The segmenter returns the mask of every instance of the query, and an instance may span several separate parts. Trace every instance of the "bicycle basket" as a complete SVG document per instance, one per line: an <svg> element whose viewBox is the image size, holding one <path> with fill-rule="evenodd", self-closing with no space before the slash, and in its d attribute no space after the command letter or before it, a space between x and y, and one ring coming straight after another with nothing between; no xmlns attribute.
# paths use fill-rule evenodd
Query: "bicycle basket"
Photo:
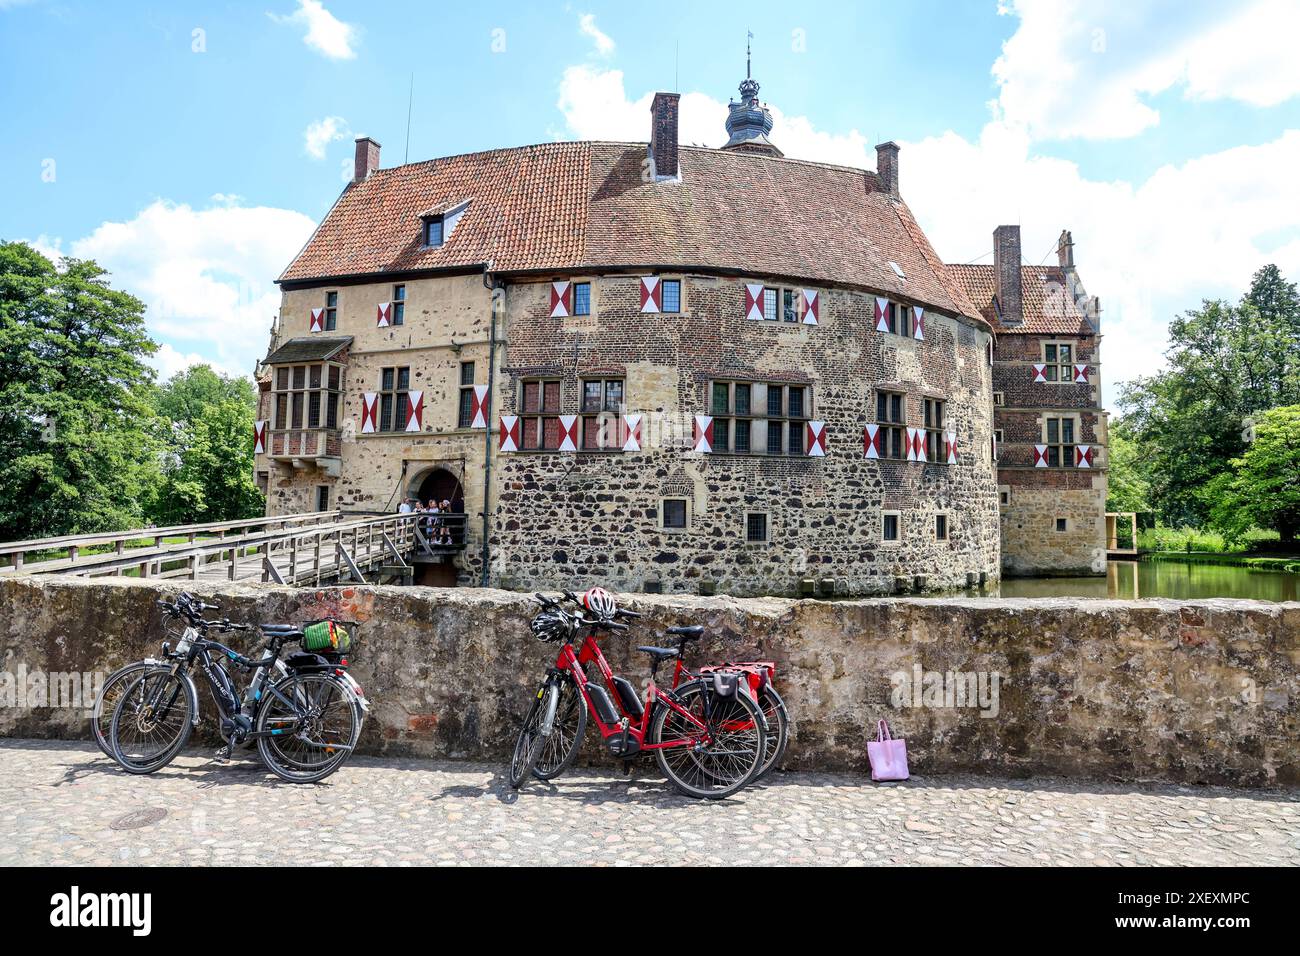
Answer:
<svg viewBox="0 0 1300 956"><path fill-rule="evenodd" d="M352 635L345 624L329 619L308 623L303 628L303 637L301 645L306 651L319 651L342 654L350 652L352 648Z"/></svg>

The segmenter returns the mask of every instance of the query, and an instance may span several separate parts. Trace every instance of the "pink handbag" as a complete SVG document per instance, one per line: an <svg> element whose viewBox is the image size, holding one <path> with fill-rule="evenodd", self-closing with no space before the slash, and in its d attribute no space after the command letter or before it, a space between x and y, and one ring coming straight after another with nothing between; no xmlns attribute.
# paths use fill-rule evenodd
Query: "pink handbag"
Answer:
<svg viewBox="0 0 1300 956"><path fill-rule="evenodd" d="M878 736L876 741L867 741L867 748L873 781L907 780L909 776L905 739L893 739L886 720L878 720Z"/></svg>

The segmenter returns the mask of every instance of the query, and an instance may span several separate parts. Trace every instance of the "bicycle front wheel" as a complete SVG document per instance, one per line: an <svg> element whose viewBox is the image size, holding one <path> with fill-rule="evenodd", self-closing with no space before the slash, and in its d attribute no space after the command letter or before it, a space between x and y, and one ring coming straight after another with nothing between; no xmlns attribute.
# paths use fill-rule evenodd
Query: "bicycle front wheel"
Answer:
<svg viewBox="0 0 1300 956"><path fill-rule="evenodd" d="M133 774L147 774L155 772L168 764L182 749L190 736L194 714L193 703L182 678L169 667L151 666L140 671L123 692L114 707L109 732L109 742L114 758L122 768Z"/></svg>
<svg viewBox="0 0 1300 956"><path fill-rule="evenodd" d="M530 704L529 710L514 747L507 780L513 789L519 790L531 774L545 748L547 742L542 732L543 715L557 706L558 690L549 679L540 685Z"/></svg>
<svg viewBox="0 0 1300 956"><path fill-rule="evenodd" d="M725 699L714 693L710 682L700 681L685 685L674 692L674 701L695 720L690 720L663 701L658 701L650 730L650 741L661 746L654 750L661 770L680 792L696 798L720 799L732 795L752 780L761 769L766 749L766 723L758 706L743 691ZM705 726L702 731L696 721Z"/></svg>
<svg viewBox="0 0 1300 956"><path fill-rule="evenodd" d="M566 674L557 678L558 698L550 735L546 738L532 774L543 781L556 778L572 763L578 752L585 732L588 713L586 701L573 678Z"/></svg>
<svg viewBox="0 0 1300 956"><path fill-rule="evenodd" d="M290 783L315 783L335 772L351 755L359 734L358 707L354 694L346 683L328 673L301 673L290 675L275 684L265 696L255 719L254 727L262 760L275 775Z"/></svg>

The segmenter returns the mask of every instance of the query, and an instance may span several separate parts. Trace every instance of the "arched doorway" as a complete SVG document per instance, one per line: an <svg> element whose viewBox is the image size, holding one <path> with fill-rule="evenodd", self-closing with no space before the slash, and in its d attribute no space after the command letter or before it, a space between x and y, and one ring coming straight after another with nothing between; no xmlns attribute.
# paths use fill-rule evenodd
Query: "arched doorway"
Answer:
<svg viewBox="0 0 1300 956"><path fill-rule="evenodd" d="M438 467L418 476L412 484L412 494L426 507L431 500L440 503L445 500L451 503L451 511L455 513L463 513L464 509L463 491L460 479L452 472L444 468Z"/></svg>
<svg viewBox="0 0 1300 956"><path fill-rule="evenodd" d="M455 551L465 546L464 500L462 483L456 474L444 467L435 467L413 477L408 492L426 507L433 500L440 508L443 501L449 502L448 513L461 517L427 525L425 530L437 555L426 560L416 559L415 583L428 586L456 587L458 573L454 556Z"/></svg>

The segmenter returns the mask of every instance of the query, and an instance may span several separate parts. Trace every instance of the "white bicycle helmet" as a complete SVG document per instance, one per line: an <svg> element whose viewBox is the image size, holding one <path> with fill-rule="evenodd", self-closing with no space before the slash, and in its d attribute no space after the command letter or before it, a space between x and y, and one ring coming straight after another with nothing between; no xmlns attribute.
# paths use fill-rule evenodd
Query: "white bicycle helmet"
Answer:
<svg viewBox="0 0 1300 956"><path fill-rule="evenodd" d="M613 619L617 610L617 606L611 594L603 588L597 586L589 589L580 596L583 607L599 620L608 621Z"/></svg>

